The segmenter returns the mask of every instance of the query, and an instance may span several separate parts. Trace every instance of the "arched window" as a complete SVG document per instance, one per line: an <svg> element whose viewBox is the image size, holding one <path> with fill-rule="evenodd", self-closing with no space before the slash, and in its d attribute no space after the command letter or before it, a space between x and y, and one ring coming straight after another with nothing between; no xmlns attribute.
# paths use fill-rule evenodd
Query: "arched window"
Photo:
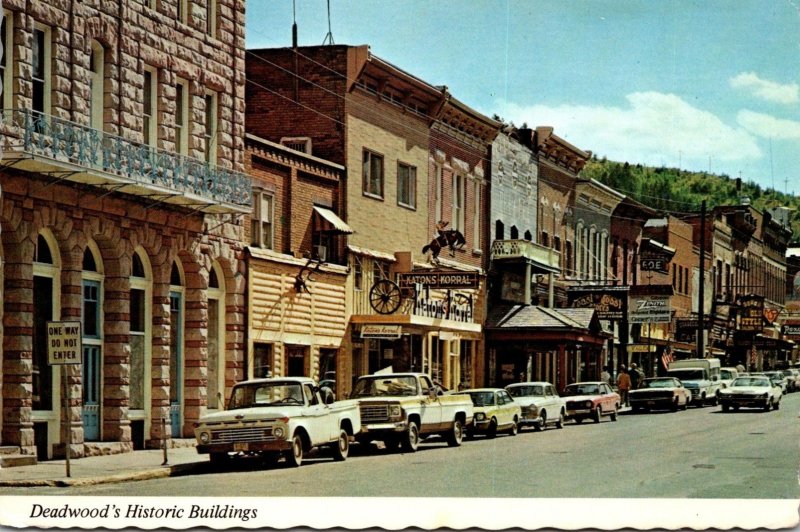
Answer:
<svg viewBox="0 0 800 532"><path fill-rule="evenodd" d="M53 398L58 396L51 366L49 365L47 343L47 322L58 319L60 315L59 301L60 297L60 258L55 238L49 230L45 230L37 236L33 260L33 328L32 381L32 406L34 411L49 411L57 409L58 405L54 403Z"/></svg>
<svg viewBox="0 0 800 532"><path fill-rule="evenodd" d="M498 219L495 223L495 239L498 240L504 240L505 236L504 235L504 225L502 221Z"/></svg>
<svg viewBox="0 0 800 532"><path fill-rule="evenodd" d="M510 229L510 238L513 240L519 239L519 232L517 227L513 225Z"/></svg>
<svg viewBox="0 0 800 532"><path fill-rule="evenodd" d="M220 265L215 262L209 272L209 287L207 292L208 300L208 324L207 361L208 381L207 397L209 409L222 409L225 392L224 388L225 364L225 295L224 284L220 284L220 279L225 280Z"/></svg>
<svg viewBox="0 0 800 532"><path fill-rule="evenodd" d="M102 350L103 324L103 272L101 256L95 242L89 241L83 255L82 290L82 408L82 418L85 441L96 441L101 439L103 355Z"/></svg>
<svg viewBox="0 0 800 532"><path fill-rule="evenodd" d="M105 51L100 43L94 41L91 46L90 63L90 76L89 78L91 98L90 103L90 124L92 128L101 131L103 130L104 106L105 58Z"/></svg>
<svg viewBox="0 0 800 532"><path fill-rule="evenodd" d="M185 276L180 260L175 260L172 265L170 277L170 290L169 294L170 304L170 388L169 394L170 398L170 411L171 433L172 437L181 437L182 433L183 413L183 374L184 348L183 344L184 332L184 314Z"/></svg>
<svg viewBox="0 0 800 532"><path fill-rule="evenodd" d="M151 360L152 338L152 271L149 259L144 249L140 247L133 252L130 285L130 384L129 417L131 423L134 449L143 448L145 435L150 433L149 421L150 385Z"/></svg>

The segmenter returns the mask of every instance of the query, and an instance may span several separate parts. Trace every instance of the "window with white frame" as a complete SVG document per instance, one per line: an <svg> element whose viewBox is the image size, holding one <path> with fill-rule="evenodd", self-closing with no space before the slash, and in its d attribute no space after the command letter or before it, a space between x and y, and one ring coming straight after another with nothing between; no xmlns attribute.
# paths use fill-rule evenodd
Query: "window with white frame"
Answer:
<svg viewBox="0 0 800 532"><path fill-rule="evenodd" d="M371 151L364 149L362 162L363 180L363 191L364 195L377 197L382 199L384 195L384 182L383 171L384 161L382 156Z"/></svg>
<svg viewBox="0 0 800 532"><path fill-rule="evenodd" d="M442 220L443 184L443 167L438 164L435 167L435 222Z"/></svg>
<svg viewBox="0 0 800 532"><path fill-rule="evenodd" d="M410 166L403 163L398 163L397 176L397 203L402 206L412 208L416 208L416 167Z"/></svg>
<svg viewBox="0 0 800 532"><path fill-rule="evenodd" d="M472 249L480 249L481 239L481 185L480 180L475 179L473 183L474 192L473 195L473 240Z"/></svg>
<svg viewBox="0 0 800 532"><path fill-rule="evenodd" d="M176 100L175 123L175 152L182 155L188 155L188 116L189 90L188 81L179 78L176 85Z"/></svg>
<svg viewBox="0 0 800 532"><path fill-rule="evenodd" d="M51 33L49 28L40 25L36 25L33 32L32 53L32 111L45 114L49 113L50 105L50 85L51 45Z"/></svg>
<svg viewBox="0 0 800 532"><path fill-rule="evenodd" d="M154 68L147 67L144 73L143 96L143 144L155 147L157 140L157 101L156 97L157 93L157 74Z"/></svg>
<svg viewBox="0 0 800 532"><path fill-rule="evenodd" d="M466 194L465 177L457 173L453 175L452 198L452 216L451 225L452 229L458 230L463 234L465 230L465 205Z"/></svg>
<svg viewBox="0 0 800 532"><path fill-rule="evenodd" d="M253 191L253 203L254 209L251 221L251 245L273 250L274 245L273 240L273 217L274 195L265 191L257 189Z"/></svg>
<svg viewBox="0 0 800 532"><path fill-rule="evenodd" d="M3 109L8 109L12 108L12 94L13 50L12 46L13 42L13 22L11 16L11 12L3 10L2 22L0 25L0 43L2 43L2 54L0 54L0 85L2 88L2 94L0 101Z"/></svg>
<svg viewBox="0 0 800 532"><path fill-rule="evenodd" d="M358 291L363 290L363 267L362 258L358 255L352 255L353 259L354 285L354 289Z"/></svg>
<svg viewBox="0 0 800 532"><path fill-rule="evenodd" d="M217 156L217 97L216 93L209 91L205 97L205 126L204 133L206 162L216 164Z"/></svg>

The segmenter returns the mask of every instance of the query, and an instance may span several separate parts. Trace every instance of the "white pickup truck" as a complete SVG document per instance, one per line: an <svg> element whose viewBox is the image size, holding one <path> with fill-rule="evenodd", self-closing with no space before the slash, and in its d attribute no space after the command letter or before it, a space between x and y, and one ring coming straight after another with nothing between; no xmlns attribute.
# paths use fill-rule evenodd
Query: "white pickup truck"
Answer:
<svg viewBox="0 0 800 532"><path fill-rule="evenodd" d="M285 377L245 381L234 385L227 410L202 416L195 426L198 454L209 454L213 463L221 462L236 454L259 454L267 464L275 463L283 455L291 466L300 466L305 452L315 447L328 447L337 461L344 461L348 454L350 441L361 428L358 405L355 401L333 401L333 394L326 388L320 389L311 378L300 377Z"/></svg>
<svg viewBox="0 0 800 532"><path fill-rule="evenodd" d="M350 396L359 402L361 414L361 432L356 435L357 442L366 444L376 440L383 441L388 449L396 449L399 445L403 451L412 452L417 450L421 437L436 435L444 436L449 446L459 446L462 442L465 428L472 423L474 414L472 401L467 394L445 394L437 389L428 375L419 373L397 373L393 374L375 374L359 377Z"/></svg>

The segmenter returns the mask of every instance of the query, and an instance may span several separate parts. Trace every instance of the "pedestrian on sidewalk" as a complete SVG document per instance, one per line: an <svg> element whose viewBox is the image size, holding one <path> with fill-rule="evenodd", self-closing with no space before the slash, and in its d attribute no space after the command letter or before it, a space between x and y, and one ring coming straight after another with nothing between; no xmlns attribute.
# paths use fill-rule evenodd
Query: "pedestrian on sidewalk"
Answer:
<svg viewBox="0 0 800 532"><path fill-rule="evenodd" d="M609 366L604 366L600 376L601 381L606 383L610 385L611 383L611 375L609 371L610 370Z"/></svg>
<svg viewBox="0 0 800 532"><path fill-rule="evenodd" d="M623 364L620 368L618 377L617 381L617 385L619 392L621 404L625 406L629 406L628 399L628 393L631 388L631 380L629 375L624 365Z"/></svg>
<svg viewBox="0 0 800 532"><path fill-rule="evenodd" d="M642 378L641 374L637 367L637 363L632 363L629 374L630 382L630 389L635 390L639 388Z"/></svg>

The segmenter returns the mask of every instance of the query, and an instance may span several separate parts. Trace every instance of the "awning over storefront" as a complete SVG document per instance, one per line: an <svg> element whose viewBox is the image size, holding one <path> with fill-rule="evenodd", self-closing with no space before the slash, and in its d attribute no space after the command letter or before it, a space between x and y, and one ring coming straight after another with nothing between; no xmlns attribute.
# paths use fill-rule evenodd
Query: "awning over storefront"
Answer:
<svg viewBox="0 0 800 532"><path fill-rule="evenodd" d="M313 210L318 216L315 222L316 227L319 231L338 234L352 234L353 232L352 228L330 209L320 206L314 205Z"/></svg>
<svg viewBox="0 0 800 532"><path fill-rule="evenodd" d="M494 308L487 318L486 332L493 337L528 337L532 339L552 340L601 344L611 337L610 332L604 331L594 309L590 308L561 308L557 309L528 305L505 305Z"/></svg>

